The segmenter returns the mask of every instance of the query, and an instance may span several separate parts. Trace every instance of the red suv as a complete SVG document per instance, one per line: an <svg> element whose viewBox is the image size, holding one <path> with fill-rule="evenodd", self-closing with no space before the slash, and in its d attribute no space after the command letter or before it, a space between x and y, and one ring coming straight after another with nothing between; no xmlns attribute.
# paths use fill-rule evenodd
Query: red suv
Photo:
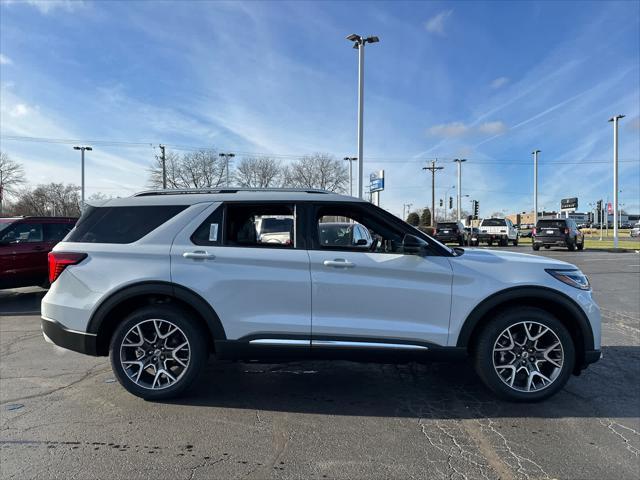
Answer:
<svg viewBox="0 0 640 480"><path fill-rule="evenodd" d="M0 218L0 289L28 286L48 286L48 253L75 225L77 218L63 217L14 217L12 218Z"/></svg>

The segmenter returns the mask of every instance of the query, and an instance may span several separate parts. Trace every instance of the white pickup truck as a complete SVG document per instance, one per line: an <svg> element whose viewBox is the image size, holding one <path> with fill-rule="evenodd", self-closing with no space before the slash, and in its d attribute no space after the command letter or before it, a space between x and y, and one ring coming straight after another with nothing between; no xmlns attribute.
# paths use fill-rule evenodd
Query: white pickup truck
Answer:
<svg viewBox="0 0 640 480"><path fill-rule="evenodd" d="M482 220L479 229L480 230L478 243L485 242L490 246L495 242L502 246L507 246L509 242L512 242L514 246L518 246L518 230L508 218L489 218Z"/></svg>

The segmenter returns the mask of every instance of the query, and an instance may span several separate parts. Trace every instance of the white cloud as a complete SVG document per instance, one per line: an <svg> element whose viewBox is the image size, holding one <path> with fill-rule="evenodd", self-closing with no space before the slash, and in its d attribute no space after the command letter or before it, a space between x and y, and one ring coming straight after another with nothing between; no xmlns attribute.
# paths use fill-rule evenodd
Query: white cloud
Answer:
<svg viewBox="0 0 640 480"><path fill-rule="evenodd" d="M491 87L495 89L498 89L504 86L509 83L510 79L507 77L502 76L495 79L491 82Z"/></svg>
<svg viewBox="0 0 640 480"><path fill-rule="evenodd" d="M13 62L10 58L5 55L1 53L0 54L0 65L9 65L13 64Z"/></svg>
<svg viewBox="0 0 640 480"><path fill-rule="evenodd" d="M29 109L26 105L22 103L17 103L9 112L9 114L14 117L21 117L25 116L29 113Z"/></svg>
<svg viewBox="0 0 640 480"><path fill-rule="evenodd" d="M445 23L448 17L452 15L453 10L446 10L448 11L443 11L431 18L425 23L425 27L428 32L440 35L445 35Z"/></svg>
<svg viewBox="0 0 640 480"><path fill-rule="evenodd" d="M43 14L47 14L56 9L63 9L67 11L72 11L77 7L84 6L84 0L28 0L24 1L10 0L5 0L2 2L6 5L17 4L27 4L34 7Z"/></svg>
<svg viewBox="0 0 640 480"><path fill-rule="evenodd" d="M501 121L495 121L491 122L485 122L478 126L478 130L479 132L491 135L497 135L506 132L507 126Z"/></svg>
<svg viewBox="0 0 640 480"><path fill-rule="evenodd" d="M453 123L435 125L435 126L429 128L429 133L434 136L445 137L456 137L464 135L469 132L469 127L461 122L451 122Z"/></svg>
<svg viewBox="0 0 640 480"><path fill-rule="evenodd" d="M504 133L509 128L501 121L484 122L476 126L472 124L468 125L462 122L453 122L445 124L441 124L433 126L428 129L428 133L433 136L447 138L460 137L472 134L477 134L498 135Z"/></svg>

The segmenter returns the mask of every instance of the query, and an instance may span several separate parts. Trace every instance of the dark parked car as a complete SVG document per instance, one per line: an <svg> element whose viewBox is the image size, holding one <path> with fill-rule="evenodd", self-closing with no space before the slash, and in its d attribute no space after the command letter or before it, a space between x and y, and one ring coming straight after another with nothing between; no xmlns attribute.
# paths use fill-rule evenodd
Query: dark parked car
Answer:
<svg viewBox="0 0 640 480"><path fill-rule="evenodd" d="M443 243L448 243L453 242L457 243L461 246L464 246L467 242L467 234L461 222L438 222L435 233L435 238Z"/></svg>
<svg viewBox="0 0 640 480"><path fill-rule="evenodd" d="M553 246L559 246L566 247L571 251L576 249L583 250L584 246L584 237L578 228L574 220L570 218L560 218L558 219L542 219L538 221L533 231L533 250L539 250L542 245L547 249Z"/></svg>
<svg viewBox="0 0 640 480"><path fill-rule="evenodd" d="M48 253L75 225L77 218L63 217L14 217L12 218L0 218L0 288L12 288L28 286L48 286Z"/></svg>

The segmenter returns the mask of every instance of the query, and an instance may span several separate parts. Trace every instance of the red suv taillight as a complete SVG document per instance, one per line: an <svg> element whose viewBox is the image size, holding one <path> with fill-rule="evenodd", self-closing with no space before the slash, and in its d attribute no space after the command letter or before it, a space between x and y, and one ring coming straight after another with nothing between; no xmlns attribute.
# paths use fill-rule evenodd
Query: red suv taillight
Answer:
<svg viewBox="0 0 640 480"><path fill-rule="evenodd" d="M534 235L535 237L536 233L536 227L534 227L532 231L532 235Z"/></svg>
<svg viewBox="0 0 640 480"><path fill-rule="evenodd" d="M49 274L49 283L53 283L59 276L67 266L78 264L87 257L87 253L58 252L49 252L48 256Z"/></svg>

